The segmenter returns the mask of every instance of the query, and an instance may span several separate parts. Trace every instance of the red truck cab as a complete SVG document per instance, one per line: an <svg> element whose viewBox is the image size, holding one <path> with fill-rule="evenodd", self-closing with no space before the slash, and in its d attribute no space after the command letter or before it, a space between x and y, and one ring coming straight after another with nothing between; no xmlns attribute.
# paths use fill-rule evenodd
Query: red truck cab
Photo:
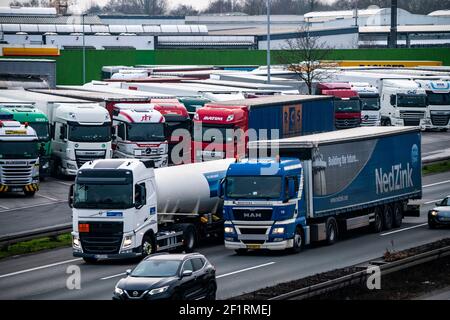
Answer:
<svg viewBox="0 0 450 320"><path fill-rule="evenodd" d="M241 156L245 156L246 145L248 138L245 136L248 129L248 108L245 106L228 106L216 105L210 103L199 109L194 116L193 123L192 161L196 162L234 157Z"/></svg>
<svg viewBox="0 0 450 320"><path fill-rule="evenodd" d="M361 125L361 106L358 92L352 89L350 83L319 83L316 88L316 94L323 95L329 95L334 97L335 117L335 125L336 129L344 129L358 127Z"/></svg>

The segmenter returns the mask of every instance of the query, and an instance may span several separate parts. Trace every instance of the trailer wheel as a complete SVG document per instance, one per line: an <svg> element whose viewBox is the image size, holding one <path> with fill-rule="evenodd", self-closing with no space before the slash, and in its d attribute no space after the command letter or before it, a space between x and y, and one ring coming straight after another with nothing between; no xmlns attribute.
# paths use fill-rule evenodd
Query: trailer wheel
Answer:
<svg viewBox="0 0 450 320"><path fill-rule="evenodd" d="M338 231L338 227L336 219L333 217L331 217L327 219L326 224L326 243L329 245L333 244L337 241Z"/></svg>
<svg viewBox="0 0 450 320"><path fill-rule="evenodd" d="M156 245L154 237L152 234L147 234L143 236L141 251L142 253L142 257L144 258L151 254L155 253L156 251Z"/></svg>
<svg viewBox="0 0 450 320"><path fill-rule="evenodd" d="M304 234L303 229L301 226L297 226L295 232L293 240L293 247L289 249L293 253L298 253L303 250L305 240L304 239Z"/></svg>
<svg viewBox="0 0 450 320"><path fill-rule="evenodd" d="M371 226L371 228L372 232L377 233L381 232L383 229L383 208L381 207L376 207L374 213L374 220Z"/></svg>
<svg viewBox="0 0 450 320"><path fill-rule="evenodd" d="M403 207L401 203L397 203L394 205L393 212L393 227L397 228L401 226L403 217Z"/></svg>
<svg viewBox="0 0 450 320"><path fill-rule="evenodd" d="M393 223L393 210L391 205L386 205L384 206L383 215L383 222L384 230L388 230L392 229Z"/></svg>
<svg viewBox="0 0 450 320"><path fill-rule="evenodd" d="M196 235L195 228L191 225L190 225L186 227L183 234L183 238L184 250L186 253L190 253L193 252L196 246Z"/></svg>

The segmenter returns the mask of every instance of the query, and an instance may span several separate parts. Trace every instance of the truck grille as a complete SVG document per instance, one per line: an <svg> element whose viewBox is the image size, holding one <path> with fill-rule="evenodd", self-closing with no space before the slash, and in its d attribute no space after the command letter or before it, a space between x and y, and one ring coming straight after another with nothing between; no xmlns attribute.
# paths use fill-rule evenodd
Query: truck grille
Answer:
<svg viewBox="0 0 450 320"><path fill-rule="evenodd" d="M119 253L122 241L123 235L123 222L84 222L80 221L79 224L89 224L89 233L80 232L80 238L83 250L84 253L99 254L115 254Z"/></svg>
<svg viewBox="0 0 450 320"><path fill-rule="evenodd" d="M417 126L420 124L420 120L424 118L425 112L421 111L400 111L400 119L401 117L404 121L404 125L407 126Z"/></svg>
<svg viewBox="0 0 450 320"><path fill-rule="evenodd" d="M335 125L336 129L340 129L349 128L359 127L361 123L360 119L336 119L335 121Z"/></svg>
<svg viewBox="0 0 450 320"><path fill-rule="evenodd" d="M241 234L266 234L267 228L239 228Z"/></svg>
<svg viewBox="0 0 450 320"><path fill-rule="evenodd" d="M377 117L375 116L369 116L366 118L362 118L361 122L361 126L375 126L377 121Z"/></svg>
<svg viewBox="0 0 450 320"><path fill-rule="evenodd" d="M435 115L431 114L431 121L433 125L440 126L445 126L448 124L450 117L449 115Z"/></svg>
<svg viewBox="0 0 450 320"><path fill-rule="evenodd" d="M252 221L266 221L271 220L272 216L272 209L252 209L248 208L250 209L233 209L233 215L235 220Z"/></svg>
<svg viewBox="0 0 450 320"><path fill-rule="evenodd" d="M30 184L32 181L32 171L35 161L31 162L23 161L18 161L14 163L14 161L9 161L5 162L0 162L0 173L2 184L6 185L15 186L21 186Z"/></svg>
<svg viewBox="0 0 450 320"><path fill-rule="evenodd" d="M106 154L106 150L76 150L75 154L77 166L79 168L85 163L93 160L100 159L104 159Z"/></svg>

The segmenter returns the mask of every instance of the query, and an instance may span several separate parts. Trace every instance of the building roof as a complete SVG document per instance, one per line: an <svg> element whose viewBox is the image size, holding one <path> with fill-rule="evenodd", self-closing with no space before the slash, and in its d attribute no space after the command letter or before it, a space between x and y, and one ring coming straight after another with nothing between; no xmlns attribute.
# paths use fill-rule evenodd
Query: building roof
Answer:
<svg viewBox="0 0 450 320"><path fill-rule="evenodd" d="M397 32L402 33L445 33L450 32L450 25L398 25L397 28ZM359 33L390 33L390 26L359 26Z"/></svg>
<svg viewBox="0 0 450 320"><path fill-rule="evenodd" d="M73 16L49 16L27 15L0 15L0 24L81 24L82 20L81 17ZM86 25L91 24L97 25L102 23L98 16L88 15L84 17L84 22Z"/></svg>
<svg viewBox="0 0 450 320"><path fill-rule="evenodd" d="M436 10L438 11L434 11L428 14L428 16L441 16L445 17L450 16L450 10Z"/></svg>

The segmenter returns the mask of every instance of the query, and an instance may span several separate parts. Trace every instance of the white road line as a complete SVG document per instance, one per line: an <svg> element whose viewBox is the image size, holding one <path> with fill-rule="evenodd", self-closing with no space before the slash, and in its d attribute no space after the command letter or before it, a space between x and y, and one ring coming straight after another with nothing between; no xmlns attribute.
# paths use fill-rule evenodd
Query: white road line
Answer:
<svg viewBox="0 0 450 320"><path fill-rule="evenodd" d="M56 201L61 201L61 200L47 196L41 194L37 194L35 195L49 200Z"/></svg>
<svg viewBox="0 0 450 320"><path fill-rule="evenodd" d="M425 202L424 203L424 204L428 204L435 203L442 200L443 199L436 199L438 200L433 200Z"/></svg>
<svg viewBox="0 0 450 320"><path fill-rule="evenodd" d="M106 280L121 276L125 275L127 273L123 272L122 273L114 275L101 278L100 280Z"/></svg>
<svg viewBox="0 0 450 320"><path fill-rule="evenodd" d="M421 186L424 188L425 188L437 185L443 184L450 183L450 180L445 180L447 181L443 181L439 182L426 185Z"/></svg>
<svg viewBox="0 0 450 320"><path fill-rule="evenodd" d="M0 210L0 213L8 212L12 211L16 211L19 210L32 208L49 205L54 205L54 204L66 202L66 200L59 200L55 202L51 202L39 204L27 206L15 208L9 208L4 210Z"/></svg>
<svg viewBox="0 0 450 320"><path fill-rule="evenodd" d="M245 272L248 271L255 269L260 268L274 264L276 263L274 262L270 262L268 263L267 263L251 267L239 270L224 274L216 276L217 280L219 278L225 277L239 273Z"/></svg>
<svg viewBox="0 0 450 320"><path fill-rule="evenodd" d="M10 209L10 208L0 205L0 208L6 209L6 210Z"/></svg>
<svg viewBox="0 0 450 320"><path fill-rule="evenodd" d="M428 225L428 223L424 223L422 224L417 225L410 227L401 229L389 232L381 234L379 235L384 236L400 232L416 228Z"/></svg>
<svg viewBox="0 0 450 320"><path fill-rule="evenodd" d="M72 186L70 185L72 184L64 182L60 181L54 180L54 182L68 186Z"/></svg>
<svg viewBox="0 0 450 320"><path fill-rule="evenodd" d="M74 259L58 262L51 264L46 265L33 268L19 271L2 275L0 275L0 278L4 278L21 274L39 270L49 268L56 266L65 264L82 260L81 258L78 258Z"/></svg>

